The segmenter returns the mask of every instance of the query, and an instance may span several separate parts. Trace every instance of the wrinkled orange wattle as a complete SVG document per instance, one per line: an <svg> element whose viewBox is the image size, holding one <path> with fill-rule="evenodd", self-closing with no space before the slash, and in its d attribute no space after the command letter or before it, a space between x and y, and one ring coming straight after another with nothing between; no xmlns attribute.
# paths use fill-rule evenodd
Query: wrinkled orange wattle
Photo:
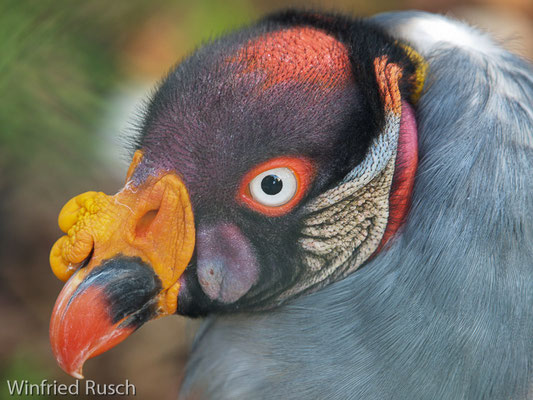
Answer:
<svg viewBox="0 0 533 400"><path fill-rule="evenodd" d="M72 376L81 377L81 368L85 360L103 352L125 339L134 329L119 329L121 321L112 325L106 317L101 293L95 287L83 294L83 301L73 296L76 289L89 273L105 260L118 256L137 257L150 266L161 281L162 289L157 298L157 316L173 314L177 307L178 281L192 257L195 244L195 232L192 208L185 185L176 174L169 172L150 177L137 187L131 183L130 177L142 158L142 153L138 151L135 155L127 175L125 187L113 197L100 192L88 192L74 197L61 210L58 220L61 230L66 233L53 245L50 256L50 264L55 275L66 283L55 304L50 323L50 338L53 351L61 367Z"/></svg>

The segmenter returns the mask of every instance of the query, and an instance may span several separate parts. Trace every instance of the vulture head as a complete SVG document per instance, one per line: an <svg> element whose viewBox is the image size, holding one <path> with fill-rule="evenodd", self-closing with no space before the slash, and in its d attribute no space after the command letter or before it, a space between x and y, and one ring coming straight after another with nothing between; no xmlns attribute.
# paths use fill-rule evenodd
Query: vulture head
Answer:
<svg viewBox="0 0 533 400"><path fill-rule="evenodd" d="M61 367L70 374L81 378L83 362L113 347L148 320L174 313L187 316L271 315L297 299L309 296L373 266L401 236L404 222L410 218L409 210L418 162L417 102L421 95L428 64L410 43L387 33L383 26L372 20L355 20L335 15L290 11L270 16L248 27L205 45L171 71L152 98L146 110L124 187L114 197L93 191L76 196L65 205L59 216L59 227L67 234L56 241L49 260L56 276L67 282L56 303L50 325L51 345ZM395 285L390 275L376 273L382 287ZM420 230L433 230L429 218ZM393 294L384 289L381 296L388 299Z"/></svg>

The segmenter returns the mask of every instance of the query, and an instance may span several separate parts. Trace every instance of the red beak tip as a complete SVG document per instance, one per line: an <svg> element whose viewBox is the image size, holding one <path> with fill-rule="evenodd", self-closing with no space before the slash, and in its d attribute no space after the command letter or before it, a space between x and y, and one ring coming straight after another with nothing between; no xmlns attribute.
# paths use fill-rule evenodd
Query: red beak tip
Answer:
<svg viewBox="0 0 533 400"><path fill-rule="evenodd" d="M81 367L76 370L68 371L70 370L64 369L63 369L66 373L74 378L79 379L84 379L84 377L82 373L82 369Z"/></svg>
<svg viewBox="0 0 533 400"><path fill-rule="evenodd" d="M65 361L65 358L62 356L66 356L66 354L60 355L62 354L55 354L57 362L59 366L64 372L73 377L77 379L85 379L82 371L84 363L85 363L86 359L80 360L70 361Z"/></svg>
<svg viewBox="0 0 533 400"><path fill-rule="evenodd" d="M81 370L79 371L75 371L70 373L71 376L77 379L84 379L84 377L81 372Z"/></svg>

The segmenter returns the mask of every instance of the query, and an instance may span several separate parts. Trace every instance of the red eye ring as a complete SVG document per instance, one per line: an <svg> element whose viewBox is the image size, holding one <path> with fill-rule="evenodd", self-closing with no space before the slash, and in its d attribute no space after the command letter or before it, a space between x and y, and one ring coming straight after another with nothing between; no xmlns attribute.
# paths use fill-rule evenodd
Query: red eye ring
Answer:
<svg viewBox="0 0 533 400"><path fill-rule="evenodd" d="M254 167L243 177L237 196L237 201L262 214L271 217L275 217L284 215L291 211L302 199L307 192L315 174L315 168L313 163L309 158L297 156L283 156L269 160ZM260 174L274 168L289 168L295 177L297 182L296 194L286 203L279 206L267 206L260 203L253 198L249 187L252 180Z"/></svg>

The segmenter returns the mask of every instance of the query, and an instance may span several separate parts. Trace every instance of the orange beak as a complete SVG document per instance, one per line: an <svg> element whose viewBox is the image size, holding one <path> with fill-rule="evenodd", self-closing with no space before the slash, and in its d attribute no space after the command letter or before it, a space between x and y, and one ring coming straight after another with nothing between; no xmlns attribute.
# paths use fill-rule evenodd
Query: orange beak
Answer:
<svg viewBox="0 0 533 400"><path fill-rule="evenodd" d="M76 196L65 205L59 214L59 226L66 234L54 244L50 256L51 269L59 279L68 281L57 299L50 322L50 338L53 351L60 366L73 377L81 378L83 364L88 359L102 353L119 343L146 321L176 312L180 278L193 255L195 243L194 220L190 200L184 184L176 174L170 172L150 177L138 186L134 186L129 180L135 168L141 161L142 153L136 152L128 173L126 186L114 196L108 196L103 193L89 192Z"/></svg>

